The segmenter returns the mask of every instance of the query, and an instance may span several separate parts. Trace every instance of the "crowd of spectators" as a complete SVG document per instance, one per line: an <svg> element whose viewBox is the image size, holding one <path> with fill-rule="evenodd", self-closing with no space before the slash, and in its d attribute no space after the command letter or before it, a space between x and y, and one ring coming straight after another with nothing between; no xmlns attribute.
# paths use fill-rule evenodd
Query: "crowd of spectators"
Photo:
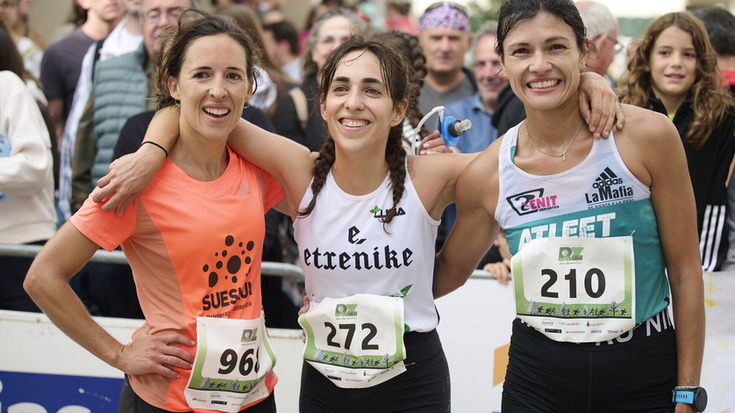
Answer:
<svg viewBox="0 0 735 413"><path fill-rule="evenodd" d="M413 104L403 128L408 140L422 115L437 106L446 106L445 115L471 120L473 125L454 150L465 153L480 152L526 117L521 103L514 95L502 73L502 63L495 52L497 23L488 21L473 33L466 9L453 3L436 3L421 12L419 21L412 19L408 0L389 0L385 17L379 16L370 0L352 6L341 0L324 0L312 9L304 27L286 18L286 0L202 1L198 0L92 0L69 2L73 12L73 30L50 46L41 30L28 22L33 0L0 0L0 213L0 244L42 244L80 207L114 159L136 150L154 113L153 87L161 50L160 34L175 23L185 9L206 7L233 18L251 32L263 53L254 92L241 117L318 152L328 132L320 113L317 74L331 52L352 35L379 36L381 42L395 42L412 68ZM129 267L91 263L73 281L74 288L93 314L108 316L141 317ZM618 82L607 74L614 56L627 48L618 39L618 22L607 7L595 1L578 1L578 7L586 25L591 48L586 70L606 78L613 88ZM717 236L723 240L719 259L707 259L708 271L735 268L735 251L727 240L735 235L735 180L732 176L732 152L716 159L716 182L695 182L695 185L723 188L720 216L700 219L700 236L706 236L706 225L720 226ZM732 41L735 19L726 9L711 7L693 11L705 26L719 66L708 86L726 84L735 91L735 48ZM275 277L264 277L264 305L273 325L296 327L296 311L301 302L302 287ZM0 309L37 311L20 287L31 260L0 256ZM298 250L293 246L290 219L274 211L268 213L264 260L298 263ZM501 277L507 276L509 260L500 241L479 265ZM450 207L445 214L436 248L440 248L456 217L456 210ZM735 147L731 130L727 133L728 147ZM436 118L426 123L429 132L437 126ZM647 91L654 102L656 89ZM723 111L731 115L729 102ZM675 113L667 113L676 124Z"/></svg>

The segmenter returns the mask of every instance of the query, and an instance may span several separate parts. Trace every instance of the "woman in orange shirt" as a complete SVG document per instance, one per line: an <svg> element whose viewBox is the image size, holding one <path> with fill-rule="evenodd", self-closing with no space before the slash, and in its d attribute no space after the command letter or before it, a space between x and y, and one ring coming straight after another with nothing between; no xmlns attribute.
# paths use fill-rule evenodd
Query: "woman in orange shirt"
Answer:
<svg viewBox="0 0 735 413"><path fill-rule="evenodd" d="M270 175L238 156L226 146L227 138L238 122L245 102L252 94L258 52L248 34L231 19L198 12L202 16L193 16L188 12L183 15L161 62L158 81L159 107L180 106L179 137L168 158L147 189L122 216L104 211L90 199L47 244L31 267L24 286L42 310L67 335L102 360L126 373L119 411L129 412L175 411L275 412L275 402L272 392L277 380L271 369L276 361L265 334L260 285L260 260L264 234L264 213L282 199L285 193ZM134 335L135 341L124 346L102 329L87 313L67 282L91 257L100 246L110 251L120 244L132 268L146 322Z"/></svg>

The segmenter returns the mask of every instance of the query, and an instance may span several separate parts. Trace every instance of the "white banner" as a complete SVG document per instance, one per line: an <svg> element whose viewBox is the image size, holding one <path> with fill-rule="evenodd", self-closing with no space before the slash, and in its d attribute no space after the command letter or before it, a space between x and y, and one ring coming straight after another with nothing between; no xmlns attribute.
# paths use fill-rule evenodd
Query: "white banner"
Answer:
<svg viewBox="0 0 735 413"><path fill-rule="evenodd" d="M80 413L117 412L115 401L119 395L119 384L112 383L113 392L107 394L96 390L95 386L104 380L121 380L120 372L100 361L69 339L51 324L44 315L0 310L0 413ZM441 316L439 331L450 366L452 389L452 409L454 413L500 412L503 380L514 309L511 288L490 280L470 279L464 287L436 302ZM709 393L708 413L735 413L735 324L732 320L735 313L735 272L705 274L706 340L701 384ZM303 347L300 331L270 329L270 339L278 359L275 369L279 379L275 392L278 411L297 412ZM127 342L141 320L95 318L100 324L122 342ZM58 390L53 387L68 383L68 390ZM46 378L61 377L56 382Z"/></svg>

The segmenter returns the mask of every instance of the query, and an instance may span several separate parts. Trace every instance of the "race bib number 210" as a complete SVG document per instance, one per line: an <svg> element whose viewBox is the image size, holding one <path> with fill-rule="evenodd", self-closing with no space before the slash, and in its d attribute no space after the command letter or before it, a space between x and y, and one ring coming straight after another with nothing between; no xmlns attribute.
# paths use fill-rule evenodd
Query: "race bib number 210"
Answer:
<svg viewBox="0 0 735 413"><path fill-rule="evenodd" d="M512 265L517 315L525 322L555 341L580 342L595 342L612 339L635 327L635 271L632 236L626 237L591 238L571 238L565 237L534 239L522 248L512 259Z"/></svg>

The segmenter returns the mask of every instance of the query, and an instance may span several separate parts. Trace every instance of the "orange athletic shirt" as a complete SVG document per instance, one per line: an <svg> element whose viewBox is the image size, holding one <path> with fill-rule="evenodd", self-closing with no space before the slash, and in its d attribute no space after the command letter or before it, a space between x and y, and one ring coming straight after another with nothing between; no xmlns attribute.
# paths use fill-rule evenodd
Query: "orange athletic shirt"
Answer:
<svg viewBox="0 0 735 413"><path fill-rule="evenodd" d="M259 318L262 309L260 276L262 248L265 232L264 214L285 196L283 190L271 176L238 156L228 148L229 163L221 177L211 182L194 181L168 159L141 196L119 218L115 212L103 212L98 204L87 198L83 206L71 219L72 224L89 239L109 251L121 245L132 269L138 296L146 321L133 337L148 327L150 335L170 331L179 332L196 341L196 317L202 316L247 319ZM181 377L171 380L156 374L129 377L134 392L151 405L170 411L191 411L183 393L191 371L176 368ZM277 380L272 371L265 380L270 393ZM197 347L183 346L184 350L194 355ZM259 175L263 177L264 191L261 187Z"/></svg>

